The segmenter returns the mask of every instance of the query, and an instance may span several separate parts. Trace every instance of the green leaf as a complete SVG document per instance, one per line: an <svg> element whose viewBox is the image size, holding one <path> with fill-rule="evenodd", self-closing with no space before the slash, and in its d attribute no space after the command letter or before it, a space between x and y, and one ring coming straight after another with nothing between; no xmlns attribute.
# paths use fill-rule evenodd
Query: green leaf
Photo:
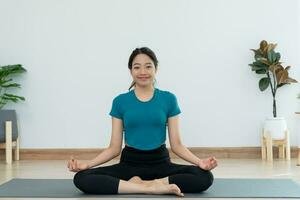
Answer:
<svg viewBox="0 0 300 200"><path fill-rule="evenodd" d="M0 79L2 79L2 77L6 77L10 75L26 72L26 69L21 66L23 65L18 64L17 65L13 65L1 66L0 69Z"/></svg>
<svg viewBox="0 0 300 200"><path fill-rule="evenodd" d="M275 53L275 59L276 57L275 62L278 63L281 57L280 53L278 52L279 53Z"/></svg>
<svg viewBox="0 0 300 200"><path fill-rule="evenodd" d="M16 103L17 101L17 99L8 97L2 97L2 99L8 101L12 101Z"/></svg>
<svg viewBox="0 0 300 200"><path fill-rule="evenodd" d="M261 69L268 70L268 65L265 64L259 61L256 61L251 64L248 65L252 67L252 71L260 70Z"/></svg>
<svg viewBox="0 0 300 200"><path fill-rule="evenodd" d="M25 99L24 97L10 94L5 93L5 91L10 89L13 88L20 88L21 86L20 84L12 82L13 79L8 76L14 76L14 75L26 72L26 69L21 66L23 65L19 64L14 65L0 66L0 92L1 90L0 97L0 109L1 109L9 102L13 102L15 103L21 100L24 101Z"/></svg>
<svg viewBox="0 0 300 200"><path fill-rule="evenodd" d="M11 94L5 93L4 92L3 97L15 99L16 97L16 99L23 100L24 102L25 98L24 97Z"/></svg>
<svg viewBox="0 0 300 200"><path fill-rule="evenodd" d="M272 64L276 62L276 55L274 51L275 50L271 50L267 52L267 57L269 62L272 63Z"/></svg>
<svg viewBox="0 0 300 200"><path fill-rule="evenodd" d="M11 79L6 79L8 80L4 79L0 79L0 86L3 84L7 83L11 81L13 80Z"/></svg>
<svg viewBox="0 0 300 200"><path fill-rule="evenodd" d="M1 85L1 87L6 88L21 88L21 85L16 83L11 83L13 84Z"/></svg>
<svg viewBox="0 0 300 200"><path fill-rule="evenodd" d="M255 54L254 58L255 58L256 61L260 60L264 58L261 54Z"/></svg>
<svg viewBox="0 0 300 200"><path fill-rule="evenodd" d="M268 88L268 87L270 83L270 82L269 78L265 77L261 79L260 79L259 83L259 87L261 91L263 91Z"/></svg>
<svg viewBox="0 0 300 200"><path fill-rule="evenodd" d="M259 69L255 71L257 74L266 74L267 72L267 71L263 69Z"/></svg>
<svg viewBox="0 0 300 200"><path fill-rule="evenodd" d="M261 70L262 68L261 67L250 64L249 64L252 68L251 69L252 71Z"/></svg>

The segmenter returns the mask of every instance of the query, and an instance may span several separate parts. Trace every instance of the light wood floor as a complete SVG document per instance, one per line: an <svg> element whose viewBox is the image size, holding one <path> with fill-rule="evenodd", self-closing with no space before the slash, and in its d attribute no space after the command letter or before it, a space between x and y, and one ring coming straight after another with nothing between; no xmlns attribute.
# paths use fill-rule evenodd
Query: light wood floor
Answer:
<svg viewBox="0 0 300 200"><path fill-rule="evenodd" d="M296 159L292 159L291 161L285 161L276 159L272 162L263 161L259 159L218 159L218 167L212 171L216 178L290 178L300 183L300 166L296 166ZM73 178L74 173L67 170L67 160L27 160L13 161L13 165L8 165L2 160L0 160L0 184L14 178ZM187 164L185 161L172 159L173 162L178 163ZM103 165L110 165L118 162L118 160L113 160ZM11 199L30 199L28 198L8 198ZM92 198L82 198L80 199L95 200ZM215 200L220 200L224 198L218 198ZM145 198L145 200L150 200L150 198ZM66 198L71 200L75 198ZM54 197L49 199L54 200ZM127 197L126 200L130 200ZM223 199L229 199L228 197Z"/></svg>

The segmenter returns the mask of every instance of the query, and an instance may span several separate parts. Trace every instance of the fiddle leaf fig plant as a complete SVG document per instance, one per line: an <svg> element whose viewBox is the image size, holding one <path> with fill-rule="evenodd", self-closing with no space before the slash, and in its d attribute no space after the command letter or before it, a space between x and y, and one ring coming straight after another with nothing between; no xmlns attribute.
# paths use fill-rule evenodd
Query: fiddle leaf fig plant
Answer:
<svg viewBox="0 0 300 200"><path fill-rule="evenodd" d="M270 86L273 98L273 117L277 117L276 104L276 95L278 88L279 88L285 85L298 82L294 79L289 77L289 73L288 72L291 67L290 66L284 67L280 61L281 56L280 53L275 51L277 44L268 43L266 40L262 40L258 49L251 49L254 53L254 57L255 61L249 65L253 71L257 74L264 75L259 81L259 89L262 91L266 90Z"/></svg>
<svg viewBox="0 0 300 200"><path fill-rule="evenodd" d="M17 83L12 82L13 80L11 77L16 75L19 74L26 72L26 69L21 66L23 65L17 64L15 65L0 66L0 110L9 102L17 103L18 102L21 100L24 101L25 99L24 97L15 95L10 93L7 93L8 90L15 88L21 88L21 85Z"/></svg>

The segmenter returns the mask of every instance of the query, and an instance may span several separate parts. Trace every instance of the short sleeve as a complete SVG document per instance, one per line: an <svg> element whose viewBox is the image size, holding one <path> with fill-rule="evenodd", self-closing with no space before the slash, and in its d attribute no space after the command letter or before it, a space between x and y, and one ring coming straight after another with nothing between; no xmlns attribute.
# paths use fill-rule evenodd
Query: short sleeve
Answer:
<svg viewBox="0 0 300 200"><path fill-rule="evenodd" d="M110 115L119 119L123 119L123 115L121 111L121 108L120 99L117 97L113 99L111 110L109 114Z"/></svg>
<svg viewBox="0 0 300 200"><path fill-rule="evenodd" d="M169 93L169 103L168 118L171 117L172 117L181 113L181 111L178 104L176 96L172 93Z"/></svg>

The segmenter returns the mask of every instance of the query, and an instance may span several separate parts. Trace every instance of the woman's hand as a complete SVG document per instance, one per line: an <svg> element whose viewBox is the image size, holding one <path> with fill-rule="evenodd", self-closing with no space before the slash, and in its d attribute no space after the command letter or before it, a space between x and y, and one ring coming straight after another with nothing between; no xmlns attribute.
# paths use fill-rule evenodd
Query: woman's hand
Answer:
<svg viewBox="0 0 300 200"><path fill-rule="evenodd" d="M215 157L210 157L206 159L200 159L200 161L198 163L198 167L200 167L202 169L207 170L211 170L215 168L218 164L217 163L217 159L216 161Z"/></svg>
<svg viewBox="0 0 300 200"><path fill-rule="evenodd" d="M77 172L83 170L90 168L89 167L87 163L83 163L76 160L72 157L71 158L68 162L67 168L68 166L69 170L70 171Z"/></svg>

